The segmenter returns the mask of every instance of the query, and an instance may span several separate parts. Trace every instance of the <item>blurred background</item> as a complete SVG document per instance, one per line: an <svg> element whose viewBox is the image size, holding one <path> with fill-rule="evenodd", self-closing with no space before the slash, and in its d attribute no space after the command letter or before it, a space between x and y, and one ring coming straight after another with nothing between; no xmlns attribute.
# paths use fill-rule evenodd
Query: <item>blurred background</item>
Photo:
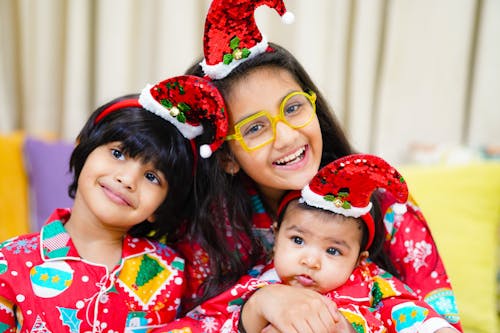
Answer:
<svg viewBox="0 0 500 333"><path fill-rule="evenodd" d="M288 47L300 60L326 95L356 148L361 151L379 154L396 164L415 157L415 152L448 148L490 149L500 145L500 0L288 0L285 5L297 16L293 25L282 24L276 12L264 6L256 10L257 22L268 39ZM183 73L201 54L204 19L210 0L0 0L0 134L20 129L32 134L49 132L67 140L73 140L89 115L96 107L119 95L140 91L145 84Z"/></svg>
<svg viewBox="0 0 500 333"><path fill-rule="evenodd" d="M263 6L256 11L257 24L269 40L287 47L301 62L328 99L357 151L377 154L399 166L430 225L452 282L466 333L500 333L497 306L500 302L499 284L496 276L499 265L500 179L500 0L285 0L288 10L296 14L293 25L284 25L275 11ZM120 95L139 92L144 86L184 72L187 68L201 57L204 20L210 0L0 0L0 241L19 234L38 230L55 207L71 207L66 189L72 177L68 173L68 159L78 132L94 109Z"/></svg>

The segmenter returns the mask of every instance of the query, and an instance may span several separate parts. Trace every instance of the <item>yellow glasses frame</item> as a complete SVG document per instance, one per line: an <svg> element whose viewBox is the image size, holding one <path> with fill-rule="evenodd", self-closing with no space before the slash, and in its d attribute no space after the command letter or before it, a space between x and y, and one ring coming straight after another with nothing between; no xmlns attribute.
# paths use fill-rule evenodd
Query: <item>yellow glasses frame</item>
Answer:
<svg viewBox="0 0 500 333"><path fill-rule="evenodd" d="M256 150L270 143L275 139L276 125L278 121L281 121L291 128L296 129L306 127L312 120L316 112L316 94L312 91L309 90L308 92L296 91L289 94L284 98L280 104L279 112L277 116L271 116L268 111L260 111L240 121L234 125L234 134L228 135L225 139L226 141L233 140L237 140L246 151L251 151ZM241 127L262 116L265 116L270 119L273 131L273 136L268 140L252 148L248 147L243 138L241 131ZM286 119L284 112L284 107L290 98L297 95L303 95L309 100L313 108L310 118L303 124L299 126L292 126Z"/></svg>

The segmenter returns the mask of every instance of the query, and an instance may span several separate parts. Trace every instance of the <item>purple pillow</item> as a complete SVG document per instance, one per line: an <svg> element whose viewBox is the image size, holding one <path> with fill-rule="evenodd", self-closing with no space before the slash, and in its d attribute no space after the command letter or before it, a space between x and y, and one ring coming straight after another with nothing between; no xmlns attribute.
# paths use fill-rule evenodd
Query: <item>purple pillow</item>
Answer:
<svg viewBox="0 0 500 333"><path fill-rule="evenodd" d="M30 216L31 230L38 231L55 208L64 208L72 206L73 201L68 194L68 187L72 180L72 176L69 171L69 162L72 151L74 147L73 144L61 141L50 141L31 137L27 137L24 144L24 156L29 182Z"/></svg>

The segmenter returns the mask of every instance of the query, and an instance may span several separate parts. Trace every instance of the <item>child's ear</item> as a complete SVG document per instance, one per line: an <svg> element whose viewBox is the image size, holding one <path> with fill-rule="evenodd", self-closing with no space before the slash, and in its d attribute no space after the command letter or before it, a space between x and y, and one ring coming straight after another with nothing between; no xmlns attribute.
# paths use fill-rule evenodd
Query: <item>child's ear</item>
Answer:
<svg viewBox="0 0 500 333"><path fill-rule="evenodd" d="M367 251L362 251L359 256L358 259L357 265L358 263L358 265L365 260L368 259L369 255L369 252Z"/></svg>
<svg viewBox="0 0 500 333"><path fill-rule="evenodd" d="M274 221L272 225L272 229L274 234L276 235L278 231L278 222L276 221Z"/></svg>
<svg viewBox="0 0 500 333"><path fill-rule="evenodd" d="M225 172L231 175L234 175L239 172L240 168L240 164L236 161L234 157L229 154L226 153L221 155L219 158L219 162L222 166Z"/></svg>
<svg viewBox="0 0 500 333"><path fill-rule="evenodd" d="M275 220L272 225L272 231L274 235L274 239L275 239L273 246L273 252L275 251L276 243L277 243L276 240L277 235L279 228L278 229L278 224Z"/></svg>
<svg viewBox="0 0 500 333"><path fill-rule="evenodd" d="M154 223L156 220L156 216L153 214L147 218L146 221L151 222L149 223Z"/></svg>

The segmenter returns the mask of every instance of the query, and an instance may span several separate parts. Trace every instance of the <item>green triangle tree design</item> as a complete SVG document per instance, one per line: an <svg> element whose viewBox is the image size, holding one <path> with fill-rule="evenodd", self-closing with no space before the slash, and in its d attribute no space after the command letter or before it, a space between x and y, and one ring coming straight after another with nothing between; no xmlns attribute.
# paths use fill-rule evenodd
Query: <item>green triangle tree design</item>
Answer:
<svg viewBox="0 0 500 333"><path fill-rule="evenodd" d="M380 286L378 282L375 282L372 288L372 291L371 291L373 298L373 302L372 306L377 306L381 300L383 296Z"/></svg>
<svg viewBox="0 0 500 333"><path fill-rule="evenodd" d="M141 287L151 280L163 271L165 268L161 266L156 260L147 255L144 256L139 269L135 282L137 286Z"/></svg>

